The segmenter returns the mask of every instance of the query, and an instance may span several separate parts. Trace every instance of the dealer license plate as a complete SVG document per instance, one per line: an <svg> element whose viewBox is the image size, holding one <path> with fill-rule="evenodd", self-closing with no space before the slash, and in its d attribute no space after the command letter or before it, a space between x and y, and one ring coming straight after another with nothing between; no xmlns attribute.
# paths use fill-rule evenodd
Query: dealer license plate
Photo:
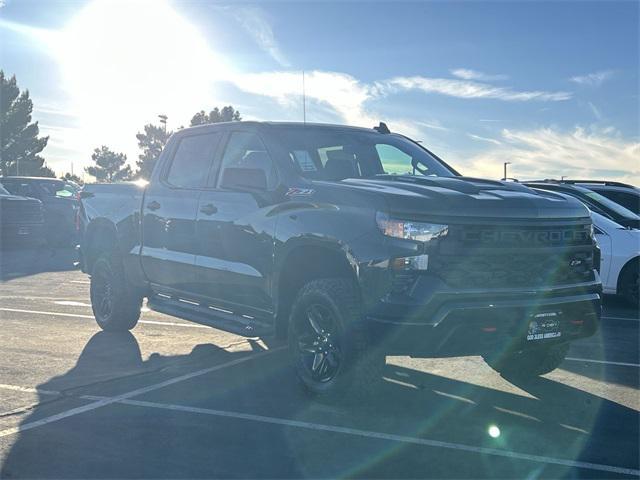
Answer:
<svg viewBox="0 0 640 480"><path fill-rule="evenodd" d="M560 319L563 312L542 312L533 315L530 321L526 341L536 341L556 338L561 337L562 334L560 330Z"/></svg>

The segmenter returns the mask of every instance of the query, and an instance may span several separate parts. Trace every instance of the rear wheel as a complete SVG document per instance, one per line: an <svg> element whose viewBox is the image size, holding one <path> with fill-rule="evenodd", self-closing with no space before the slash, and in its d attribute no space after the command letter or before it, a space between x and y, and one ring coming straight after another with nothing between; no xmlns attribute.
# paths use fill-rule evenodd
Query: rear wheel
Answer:
<svg viewBox="0 0 640 480"><path fill-rule="evenodd" d="M309 282L300 290L292 307L288 333L289 348L298 378L309 393L318 396L335 399L368 393L380 380L386 356L370 347L365 328L361 323L359 306L352 283L345 279L322 279Z"/></svg>
<svg viewBox="0 0 640 480"><path fill-rule="evenodd" d="M142 298L127 282L120 257L113 253L105 253L97 259L93 267L91 276L90 293L93 313L97 323L104 331L124 331L132 329L137 323L141 312Z"/></svg>
<svg viewBox="0 0 640 480"><path fill-rule="evenodd" d="M486 363L492 368L506 378L520 379L524 380L548 373L556 369L564 360L569 348L569 343L564 344L548 346L505 355L499 357L487 356L483 357Z"/></svg>

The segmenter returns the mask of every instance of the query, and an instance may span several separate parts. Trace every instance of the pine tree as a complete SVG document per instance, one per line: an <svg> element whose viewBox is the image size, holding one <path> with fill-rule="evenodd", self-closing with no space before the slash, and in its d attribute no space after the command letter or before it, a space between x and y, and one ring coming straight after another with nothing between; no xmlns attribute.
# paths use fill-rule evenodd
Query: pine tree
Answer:
<svg viewBox="0 0 640 480"><path fill-rule="evenodd" d="M82 180L78 175L67 172L62 176L59 178L62 180L70 181L75 183L79 185L83 185L84 182Z"/></svg>
<svg viewBox="0 0 640 480"><path fill-rule="evenodd" d="M138 167L135 177L149 179L156 162L160 155L168 139L172 132L167 132L165 127L148 124L144 126L144 133L138 133L136 137L138 141L138 145L142 152L138 157L139 159L136 163Z"/></svg>
<svg viewBox="0 0 640 480"><path fill-rule="evenodd" d="M191 126L224 122L239 121L242 119L239 111L235 110L233 106L225 106L220 110L217 106L207 114L204 110L202 110L194 115L191 120Z"/></svg>
<svg viewBox="0 0 640 480"><path fill-rule="evenodd" d="M127 159L126 154L114 152L104 145L95 149L91 157L96 165L84 168L86 172L96 178L97 182L105 182L110 183L127 180L131 179L132 175L131 167L125 163Z"/></svg>
<svg viewBox="0 0 640 480"><path fill-rule="evenodd" d="M44 159L39 155L46 146L48 141L48 137L39 137L39 131L38 122L32 122L33 103L29 96L28 90L20 92L15 75L8 79L5 76L4 72L0 69L0 174L9 175L55 176L52 170L44 165Z"/></svg>

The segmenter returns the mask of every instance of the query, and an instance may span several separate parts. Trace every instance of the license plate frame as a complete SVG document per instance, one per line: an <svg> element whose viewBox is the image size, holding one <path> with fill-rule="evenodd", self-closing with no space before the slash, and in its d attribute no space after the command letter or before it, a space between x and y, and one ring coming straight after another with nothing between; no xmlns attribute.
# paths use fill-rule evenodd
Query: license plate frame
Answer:
<svg viewBox="0 0 640 480"><path fill-rule="evenodd" d="M562 324L562 311L546 311L544 312L537 312L531 315L529 319L529 323L526 338L526 342L537 342L547 340L557 339L562 336L562 332L561 328Z"/></svg>
<svg viewBox="0 0 640 480"><path fill-rule="evenodd" d="M19 226L18 229L17 233L22 236L29 235L31 232L29 227L27 226Z"/></svg>

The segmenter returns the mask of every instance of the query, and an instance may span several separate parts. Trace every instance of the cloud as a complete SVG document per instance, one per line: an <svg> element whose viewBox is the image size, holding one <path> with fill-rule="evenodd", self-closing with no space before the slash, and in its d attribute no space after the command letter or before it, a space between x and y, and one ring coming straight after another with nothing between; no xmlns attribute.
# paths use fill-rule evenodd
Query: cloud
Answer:
<svg viewBox="0 0 640 480"><path fill-rule="evenodd" d="M595 87L599 86L614 76L614 72L610 70L603 70L584 75L571 77L569 80L580 85L583 85Z"/></svg>
<svg viewBox="0 0 640 480"><path fill-rule="evenodd" d="M307 121L318 121L318 113L322 114L323 122L326 117L335 117L335 121L355 126L370 127L376 126L383 117L367 108L367 102L384 96L386 92L382 91L377 84L367 84L346 73L326 71L311 71L305 73L305 88ZM302 73L287 71L237 74L227 79L243 92L272 98L287 108L297 108L302 114ZM422 135L421 127L445 130L445 128L435 124L421 124L398 118L393 119L383 118L391 129L413 137L418 137Z"/></svg>
<svg viewBox="0 0 640 480"><path fill-rule="evenodd" d="M485 74L485 73L470 69L459 68L457 69L450 70L450 73L455 76L467 80L492 81L496 81L505 80L509 78L507 75L499 74L495 75Z"/></svg>
<svg viewBox="0 0 640 480"><path fill-rule="evenodd" d="M244 7L234 8L234 15L236 19L247 33L249 33L261 49L266 52L279 64L284 67L290 66L289 62L281 51L276 39L270 23L265 13L261 8L254 6L242 6Z"/></svg>
<svg viewBox="0 0 640 480"><path fill-rule="evenodd" d="M415 121L416 125L429 129L434 130L445 131L449 131L450 129L441 125L439 121L435 120L433 121L427 122L419 121Z"/></svg>
<svg viewBox="0 0 640 480"><path fill-rule="evenodd" d="M503 87L498 87L485 83L464 80L413 76L411 77L396 77L386 82L387 86L391 88L410 90L415 89L421 90L427 93L436 93L461 98L486 98L507 101L561 101L570 99L573 95L568 92L522 91L518 91Z"/></svg>
<svg viewBox="0 0 640 480"><path fill-rule="evenodd" d="M467 135L471 138L478 141L486 142L491 143L496 145L500 145L503 143L499 141L492 138L485 137L469 133Z"/></svg>
<svg viewBox="0 0 640 480"><path fill-rule="evenodd" d="M372 126L375 121L364 109L364 104L376 95L373 88L344 73L321 71L313 71L305 73L305 89L307 102L319 102L329 106L345 121L352 124ZM248 93L270 97L287 106L298 106L302 110L302 72L279 71L281 72L272 72L239 74L230 79L238 88Z"/></svg>
<svg viewBox="0 0 640 480"><path fill-rule="evenodd" d="M520 179L558 178L563 175L575 178L603 178L625 181L635 184L640 184L640 142L629 141L620 137L612 127L601 129L586 129L577 127L571 131L561 131L551 128L522 131L504 129L501 133L502 144L461 162L460 169L467 174L496 178L500 176L503 162L512 162L510 173Z"/></svg>

